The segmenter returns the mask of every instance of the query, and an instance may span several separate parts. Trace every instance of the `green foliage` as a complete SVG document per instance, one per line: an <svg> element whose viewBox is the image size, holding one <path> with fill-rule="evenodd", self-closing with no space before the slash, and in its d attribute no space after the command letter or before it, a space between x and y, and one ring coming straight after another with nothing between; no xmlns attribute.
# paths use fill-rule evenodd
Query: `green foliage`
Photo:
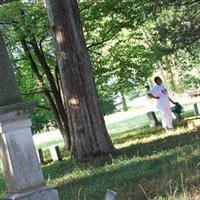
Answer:
<svg viewBox="0 0 200 200"><path fill-rule="evenodd" d="M169 0L163 1L141 0L127 1L111 0L97 1L79 0L79 5L84 32L94 71L97 88L102 104L104 114L114 112L114 96L119 95L120 92L127 94L134 89L142 88L148 83L148 79L156 71L162 69L166 75L166 80L172 83L171 86L181 88L184 84L183 90L187 89L187 85L184 80L191 68L199 68L199 55L200 50L199 46L199 19L198 14L199 2L186 0L176 1ZM42 49L48 63L54 76L56 62L55 53L49 29L46 8L44 8L43 1L38 0L37 3L22 3L22 1L18 1L14 3L0 6L0 23L6 34L6 42L12 62L16 69L17 77L22 93L36 93L42 90L37 84L30 72L29 64L26 60L20 44L20 39L23 38L27 40L31 49L31 42L36 41ZM34 117L34 124L37 124L37 130L41 129L45 123L52 123L52 116L46 115L44 110L38 109L37 113ZM26 95L26 99L31 99L36 100L41 107L48 108L47 102L42 94L35 94L33 95ZM31 52L45 83L48 87L48 81L32 49ZM169 76L170 72L174 73L175 69L179 77L174 80Z"/></svg>
<svg viewBox="0 0 200 200"><path fill-rule="evenodd" d="M113 97L100 97L100 101L103 114L105 115L114 113L116 108L115 107L114 101Z"/></svg>
<svg viewBox="0 0 200 200"><path fill-rule="evenodd" d="M38 87L36 82L31 71L28 67L28 63L22 60L23 61L18 62L20 66L16 68L16 76L18 83L18 85L21 91L24 100L27 101L34 101L36 102L38 106L37 110L32 113L30 113L30 116L32 120L32 125L34 133L39 132L44 129L47 125L51 123L53 127L55 124L53 121L52 115L49 108L45 98L44 97L42 90Z"/></svg>
<svg viewBox="0 0 200 200"><path fill-rule="evenodd" d="M0 12L0 20L4 25L4 33L6 33L6 42L12 64L15 68L17 81L23 96L26 101L33 101L37 102L38 106L36 113L31 113L30 115L33 123L33 127L34 133L42 131L45 128L50 125L55 127L55 122L52 116L51 111L43 93L44 89L39 85L35 78L31 69L29 60L25 56L24 52L21 45L21 39L26 40L29 44L29 49L33 41L37 41L50 66L53 73L54 74L55 59L55 55L48 24L47 14L42 1L38 1L38 3L22 3L22 1L17 1L16 3L8 4L1 7ZM43 80L46 85L48 86L47 78L44 72L41 68L39 63L34 52L32 48L31 53Z"/></svg>
<svg viewBox="0 0 200 200"><path fill-rule="evenodd" d="M200 85L200 81L199 77L196 77L192 75L188 74L187 74L183 76L181 80L182 83L184 88L187 90L193 91L192 90L196 91L199 87Z"/></svg>

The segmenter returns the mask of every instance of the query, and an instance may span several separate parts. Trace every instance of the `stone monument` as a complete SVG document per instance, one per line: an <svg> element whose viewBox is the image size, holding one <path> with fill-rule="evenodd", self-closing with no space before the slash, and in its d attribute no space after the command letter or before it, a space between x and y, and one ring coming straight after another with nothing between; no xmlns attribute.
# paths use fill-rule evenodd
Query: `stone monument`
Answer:
<svg viewBox="0 0 200 200"><path fill-rule="evenodd" d="M160 125L160 123L157 118L155 112L151 111L152 112L148 112L147 115L149 122L149 126L151 127L155 127L159 125Z"/></svg>
<svg viewBox="0 0 200 200"><path fill-rule="evenodd" d="M43 174L39 163L37 155L32 136L31 125L31 121L26 114L35 107L35 104L30 102L23 102L21 95L17 86L16 80L14 75L14 71L10 64L5 44L0 30L0 158L3 163L3 171L6 187L6 194L0 199L7 200L59 200L58 192L54 188L46 186L44 180Z"/></svg>
<svg viewBox="0 0 200 200"><path fill-rule="evenodd" d="M200 114L200 103L196 103L192 106L194 106L194 112L195 116L199 116Z"/></svg>
<svg viewBox="0 0 200 200"><path fill-rule="evenodd" d="M106 193L105 199L103 200L118 200L118 196L119 196L117 193L113 191L108 189Z"/></svg>

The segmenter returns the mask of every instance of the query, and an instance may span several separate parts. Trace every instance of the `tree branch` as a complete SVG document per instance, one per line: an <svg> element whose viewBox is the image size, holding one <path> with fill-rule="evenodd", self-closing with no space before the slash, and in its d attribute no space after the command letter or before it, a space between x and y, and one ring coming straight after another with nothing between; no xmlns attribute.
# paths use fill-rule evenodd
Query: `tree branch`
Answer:
<svg viewBox="0 0 200 200"><path fill-rule="evenodd" d="M106 38L106 37L102 39L103 40L95 43L93 43L87 46L88 51L91 47L101 45L110 40L116 36L118 32L117 32L110 37ZM111 30L107 31L107 34L104 35L107 35L110 31Z"/></svg>
<svg viewBox="0 0 200 200"><path fill-rule="evenodd" d="M8 22L4 22L0 21L0 25L16 25L18 23L16 21Z"/></svg>
<svg viewBox="0 0 200 200"><path fill-rule="evenodd" d="M45 92L43 89L42 91L38 91L25 93L22 93L22 95L26 96L38 94L41 94Z"/></svg>
<svg viewBox="0 0 200 200"><path fill-rule="evenodd" d="M48 111L52 111L51 110L50 108L45 106L37 105L37 108L40 108Z"/></svg>
<svg viewBox="0 0 200 200"><path fill-rule="evenodd" d="M80 12L82 12L82 11L87 9L91 7L93 4L94 3L90 4L89 4L81 8L80 7Z"/></svg>

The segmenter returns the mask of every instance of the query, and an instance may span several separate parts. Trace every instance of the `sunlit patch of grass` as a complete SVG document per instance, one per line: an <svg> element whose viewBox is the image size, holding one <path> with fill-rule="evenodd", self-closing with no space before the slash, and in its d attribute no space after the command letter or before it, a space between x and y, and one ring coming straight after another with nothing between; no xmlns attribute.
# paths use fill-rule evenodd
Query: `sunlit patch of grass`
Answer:
<svg viewBox="0 0 200 200"><path fill-rule="evenodd" d="M148 125L148 119L146 115L139 115L141 116L134 117L118 122L107 124L107 128L110 135L111 135L123 132L130 130L135 130L139 128L144 127Z"/></svg>

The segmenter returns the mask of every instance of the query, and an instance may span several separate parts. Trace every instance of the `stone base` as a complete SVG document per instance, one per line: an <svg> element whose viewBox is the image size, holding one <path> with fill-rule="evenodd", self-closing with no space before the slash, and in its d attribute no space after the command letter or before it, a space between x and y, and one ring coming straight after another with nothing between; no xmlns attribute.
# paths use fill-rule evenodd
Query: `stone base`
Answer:
<svg viewBox="0 0 200 200"><path fill-rule="evenodd" d="M58 191L53 188L45 186L43 187L35 190L29 191L31 192L17 193L9 193L2 198L0 199L5 200L59 200Z"/></svg>
<svg viewBox="0 0 200 200"><path fill-rule="evenodd" d="M187 121L188 129L193 130L191 129L195 129L199 127L200 127L200 116L193 116L195 117L191 117L184 119Z"/></svg>

